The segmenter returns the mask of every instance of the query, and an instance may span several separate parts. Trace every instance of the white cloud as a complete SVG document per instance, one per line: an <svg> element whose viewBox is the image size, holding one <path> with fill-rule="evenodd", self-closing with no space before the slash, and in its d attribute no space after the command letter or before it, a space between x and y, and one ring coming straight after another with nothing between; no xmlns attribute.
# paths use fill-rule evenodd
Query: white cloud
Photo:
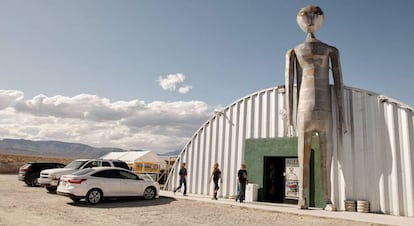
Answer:
<svg viewBox="0 0 414 226"><path fill-rule="evenodd" d="M10 107L20 100L23 99L24 95L23 92L14 90L0 90L0 110L5 108Z"/></svg>
<svg viewBox="0 0 414 226"><path fill-rule="evenodd" d="M184 74L178 73L176 74L169 74L164 77L160 76L158 80L159 84L163 90L172 91L176 91L178 84L179 84L185 81L186 78ZM188 85L184 85L186 86L181 86L178 90L179 93L183 94L187 94L192 88L192 86Z"/></svg>
<svg viewBox="0 0 414 226"><path fill-rule="evenodd" d="M170 74L165 76L165 78L161 76L158 78L159 84L164 90L175 91L178 83L182 83L185 79L185 75L180 73L176 73L178 74Z"/></svg>
<svg viewBox="0 0 414 226"><path fill-rule="evenodd" d="M156 101L148 104L138 100L112 102L108 99L99 97L95 95L81 94L73 97L61 96L48 97L44 95L39 95L27 100L23 100L23 93L19 91L10 91L0 90L0 137L9 138L39 140L56 140L70 142L77 142L99 147L117 147L127 149L139 149L152 150L160 153L181 149L191 136L208 118L213 110L207 104L201 101L177 102L168 102Z"/></svg>
<svg viewBox="0 0 414 226"><path fill-rule="evenodd" d="M180 87L178 91L179 91L179 93L183 94L187 94L192 88L192 86L187 86L189 85L181 87Z"/></svg>
<svg viewBox="0 0 414 226"><path fill-rule="evenodd" d="M145 108L145 103L142 101L135 100L127 102L125 101L112 102L108 99L99 97L94 95L85 94L81 94L73 97L58 96L48 97L43 95L39 95L30 100L18 102L15 107L17 111L23 112L39 116L51 116L72 118L85 119L96 121L109 120L118 120L127 117L137 111Z"/></svg>

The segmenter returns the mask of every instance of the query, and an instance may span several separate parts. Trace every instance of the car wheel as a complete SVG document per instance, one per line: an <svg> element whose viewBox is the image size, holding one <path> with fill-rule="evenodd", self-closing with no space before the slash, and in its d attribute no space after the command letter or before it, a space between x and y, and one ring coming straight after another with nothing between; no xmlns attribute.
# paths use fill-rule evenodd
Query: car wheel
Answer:
<svg viewBox="0 0 414 226"><path fill-rule="evenodd" d="M144 190L144 194L143 195L145 199L149 200L154 199L156 195L156 191L154 187L148 187Z"/></svg>
<svg viewBox="0 0 414 226"><path fill-rule="evenodd" d="M52 193L56 192L57 188L58 187L46 187L47 191L51 193Z"/></svg>
<svg viewBox="0 0 414 226"><path fill-rule="evenodd" d="M82 199L80 198L76 198L75 197L71 198L72 201L76 203L80 201Z"/></svg>
<svg viewBox="0 0 414 226"><path fill-rule="evenodd" d="M103 198L103 194L101 190L99 189L96 188L89 190L85 198L87 203L93 205L99 203Z"/></svg>

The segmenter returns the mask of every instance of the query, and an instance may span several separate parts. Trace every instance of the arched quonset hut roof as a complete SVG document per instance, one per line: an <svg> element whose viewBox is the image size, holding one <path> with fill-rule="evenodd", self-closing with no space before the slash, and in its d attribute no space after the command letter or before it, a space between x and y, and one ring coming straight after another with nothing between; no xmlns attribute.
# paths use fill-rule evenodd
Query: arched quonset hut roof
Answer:
<svg viewBox="0 0 414 226"><path fill-rule="evenodd" d="M345 87L344 94L346 124L348 132L343 135L342 143L337 141L338 135L334 129L334 158L331 172L333 200L340 209L344 209L343 199L361 199L370 200L371 211L406 216L414 216L414 148L414 108L398 101L369 91L349 87ZM233 197L236 193L236 176L239 165L244 161L244 143L246 139L257 138L274 138L287 136L287 126L285 122L285 110L284 85L263 90L241 98L224 108L223 112L217 112L199 128L182 150L175 165L168 178L166 188L170 190L178 184L177 170L182 162L187 162L188 172L188 192L193 194L210 195L212 191L208 181L213 163L218 162L223 172L223 184L219 192L222 197ZM333 94L331 98L334 107L336 101ZM332 117L336 118L335 109Z"/></svg>

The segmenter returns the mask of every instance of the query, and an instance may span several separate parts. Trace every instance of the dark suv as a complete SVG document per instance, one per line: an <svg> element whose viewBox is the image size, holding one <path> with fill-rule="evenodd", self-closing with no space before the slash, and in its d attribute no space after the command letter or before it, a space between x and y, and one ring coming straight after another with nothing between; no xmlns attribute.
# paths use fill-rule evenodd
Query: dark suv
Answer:
<svg viewBox="0 0 414 226"><path fill-rule="evenodd" d="M18 180L23 181L29 186L36 186L37 184L37 180L40 176L40 172L45 169L57 168L61 168L65 167L65 164L53 162L30 162L26 164L19 168L19 171Z"/></svg>

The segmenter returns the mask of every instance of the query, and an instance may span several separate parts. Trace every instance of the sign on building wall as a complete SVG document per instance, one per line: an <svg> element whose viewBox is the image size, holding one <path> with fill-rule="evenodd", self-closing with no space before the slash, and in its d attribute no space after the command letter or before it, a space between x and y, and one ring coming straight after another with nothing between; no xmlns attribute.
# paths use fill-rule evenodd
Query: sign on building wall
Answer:
<svg viewBox="0 0 414 226"><path fill-rule="evenodd" d="M298 193L299 189L298 185L299 183L299 163L297 158L286 158L285 163L285 199L298 199L299 195Z"/></svg>

